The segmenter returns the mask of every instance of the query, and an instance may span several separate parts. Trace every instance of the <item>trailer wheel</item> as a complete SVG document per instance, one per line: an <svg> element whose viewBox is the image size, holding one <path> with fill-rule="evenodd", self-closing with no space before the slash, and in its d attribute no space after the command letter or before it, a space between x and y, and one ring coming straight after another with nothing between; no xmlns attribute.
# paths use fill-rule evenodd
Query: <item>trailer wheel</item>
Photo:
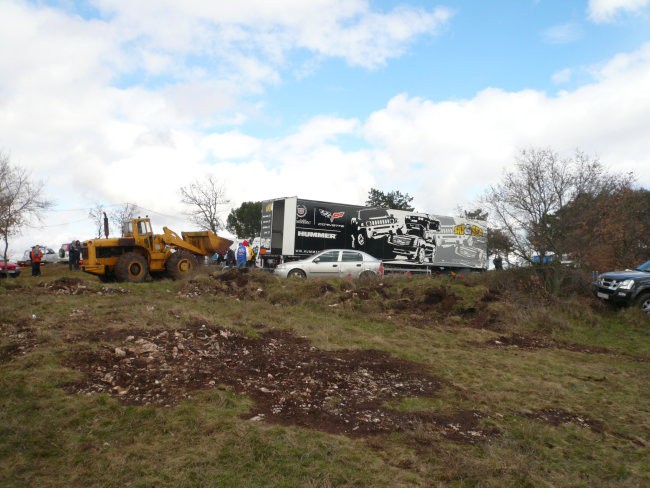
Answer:
<svg viewBox="0 0 650 488"><path fill-rule="evenodd" d="M115 266L115 274L118 282L143 282L146 278L148 274L148 269L147 262L144 256L135 252L129 252L122 255L118 260Z"/></svg>
<svg viewBox="0 0 650 488"><path fill-rule="evenodd" d="M292 269L288 274L287 276L290 278L306 278L306 276L305 272L299 269Z"/></svg>
<svg viewBox="0 0 650 488"><path fill-rule="evenodd" d="M636 299L635 303L641 310L641 311L646 313L646 314L650 315L650 293L643 293Z"/></svg>
<svg viewBox="0 0 650 488"><path fill-rule="evenodd" d="M174 253L168 260L166 264L166 270L170 277L175 280L187 279L193 276L198 271L198 263L193 255L186 251L181 250Z"/></svg>

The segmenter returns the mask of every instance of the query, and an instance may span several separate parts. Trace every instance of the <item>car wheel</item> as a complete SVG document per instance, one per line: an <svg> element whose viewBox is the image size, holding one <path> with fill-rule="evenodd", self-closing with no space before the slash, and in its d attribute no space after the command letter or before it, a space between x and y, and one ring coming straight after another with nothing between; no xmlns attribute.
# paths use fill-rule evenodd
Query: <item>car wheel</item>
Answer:
<svg viewBox="0 0 650 488"><path fill-rule="evenodd" d="M118 281L123 282L143 282L146 278L148 274L148 270L147 261L145 257L135 252L127 252L119 258L115 266L115 274Z"/></svg>
<svg viewBox="0 0 650 488"><path fill-rule="evenodd" d="M288 274L287 276L290 278L306 278L306 276L305 272L299 269L292 269Z"/></svg>
<svg viewBox="0 0 650 488"><path fill-rule="evenodd" d="M635 303L642 311L649 315L650 315L650 293L644 293L637 298Z"/></svg>
<svg viewBox="0 0 650 488"><path fill-rule="evenodd" d="M377 275L373 272L368 270L362 272L359 276L359 281L363 283L369 283L374 281L377 279Z"/></svg>

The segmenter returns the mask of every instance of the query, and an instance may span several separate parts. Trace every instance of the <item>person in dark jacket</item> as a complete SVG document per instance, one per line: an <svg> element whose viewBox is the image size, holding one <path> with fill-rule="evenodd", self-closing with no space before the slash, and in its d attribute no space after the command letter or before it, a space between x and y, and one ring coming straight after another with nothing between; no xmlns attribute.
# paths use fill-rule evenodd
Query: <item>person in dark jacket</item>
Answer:
<svg viewBox="0 0 650 488"><path fill-rule="evenodd" d="M226 266L230 268L235 267L236 263L235 253L233 249L229 249L226 254Z"/></svg>
<svg viewBox="0 0 650 488"><path fill-rule="evenodd" d="M75 270L79 270L80 268L80 264L79 266L81 255L81 244L79 240L75 240L71 245L71 249L74 249L74 257L72 261L72 266Z"/></svg>
<svg viewBox="0 0 650 488"><path fill-rule="evenodd" d="M69 268L70 272L74 269L78 269L79 255L79 251L74 240L68 245Z"/></svg>

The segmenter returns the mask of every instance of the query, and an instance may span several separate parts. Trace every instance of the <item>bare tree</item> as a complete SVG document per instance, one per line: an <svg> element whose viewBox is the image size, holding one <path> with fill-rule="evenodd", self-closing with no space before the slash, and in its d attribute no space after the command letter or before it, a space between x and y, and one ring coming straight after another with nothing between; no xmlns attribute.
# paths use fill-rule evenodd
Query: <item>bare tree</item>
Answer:
<svg viewBox="0 0 650 488"><path fill-rule="evenodd" d="M94 207L89 210L88 217L93 221L96 232L96 238L101 238L103 232L110 229L105 229L104 220L106 213L104 206L102 204L96 203ZM106 231L105 234L109 234Z"/></svg>
<svg viewBox="0 0 650 488"><path fill-rule="evenodd" d="M532 148L521 151L516 159L514 171L505 172L501 183L490 187L481 201L490 209L493 222L511 240L513 253L528 262L532 263L534 253L542 257L551 252L558 256L569 251L566 238L572 226L576 224L575 216L570 217L564 209L580 195L587 194L593 195L629 185L632 180L632 175L609 175L597 159L592 159L578 151L573 158L562 158L550 148L542 149Z"/></svg>
<svg viewBox="0 0 650 488"><path fill-rule="evenodd" d="M118 229L122 229L123 223L132 219L133 219L138 210L138 206L130 203L126 203L110 212L110 220Z"/></svg>
<svg viewBox="0 0 650 488"><path fill-rule="evenodd" d="M10 158L6 153L0 152L0 236L4 241L3 259L6 268L9 241L10 237L19 233L22 227L29 224L32 217L41 220L41 212L51 207L53 203L43 198L43 182L32 183L30 174L24 169L10 164Z"/></svg>
<svg viewBox="0 0 650 488"><path fill-rule="evenodd" d="M186 212L190 219L202 229L211 230L215 233L224 227L221 215L223 212L222 208L229 203L223 187L213 175L209 175L205 181L198 180L185 187L180 187L181 201L190 207L190 210Z"/></svg>

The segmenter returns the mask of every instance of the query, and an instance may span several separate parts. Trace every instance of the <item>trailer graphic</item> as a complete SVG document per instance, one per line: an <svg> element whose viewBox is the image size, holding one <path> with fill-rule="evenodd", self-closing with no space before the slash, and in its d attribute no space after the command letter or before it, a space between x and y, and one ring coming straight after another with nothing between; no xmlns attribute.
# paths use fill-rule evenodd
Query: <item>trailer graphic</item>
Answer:
<svg viewBox="0 0 650 488"><path fill-rule="evenodd" d="M276 199L263 202L261 244L265 248L264 265L271 267L281 262L296 259L328 249L355 249L364 251L389 264L418 267L439 268L487 269L486 233L484 223L460 218L400 210L308 200L290 197Z"/></svg>

